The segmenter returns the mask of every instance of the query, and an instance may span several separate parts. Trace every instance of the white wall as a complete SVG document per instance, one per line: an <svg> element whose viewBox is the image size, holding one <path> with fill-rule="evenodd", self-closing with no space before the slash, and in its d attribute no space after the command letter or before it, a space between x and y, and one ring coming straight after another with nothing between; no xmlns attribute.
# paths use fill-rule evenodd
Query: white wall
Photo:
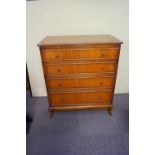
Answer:
<svg viewBox="0 0 155 155"><path fill-rule="evenodd" d="M44 79L42 69L40 55L38 47L36 46L38 42L48 35L68 35L101 34L112 34L123 42L120 58L117 80L116 86L115 93L127 93L129 88L128 83L128 66L129 52L128 45L129 47L128 34L128 0L40 0L36 1L28 1L27 4L27 60L28 70L30 78L30 82L33 96L46 96L46 92Z"/></svg>

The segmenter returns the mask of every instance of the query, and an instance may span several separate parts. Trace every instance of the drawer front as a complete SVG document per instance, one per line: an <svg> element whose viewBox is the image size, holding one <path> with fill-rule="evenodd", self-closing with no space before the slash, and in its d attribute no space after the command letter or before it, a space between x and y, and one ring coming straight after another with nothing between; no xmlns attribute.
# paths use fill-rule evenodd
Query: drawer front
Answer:
<svg viewBox="0 0 155 155"><path fill-rule="evenodd" d="M53 79L47 78L46 81L47 88L75 88L92 87L112 87L114 84L114 78L112 77L107 77L91 78L76 78L76 77L73 79Z"/></svg>
<svg viewBox="0 0 155 155"><path fill-rule="evenodd" d="M45 61L49 61L63 59L77 59L86 58L84 59L91 58L105 58L114 59L118 57L118 50L114 48L110 48L112 49L82 49L84 50L76 49L73 50L69 49L44 49L41 54L42 54L42 60Z"/></svg>
<svg viewBox="0 0 155 155"><path fill-rule="evenodd" d="M110 104L111 102L112 97L112 93L110 92L82 92L84 93L80 92L82 93L67 93L49 94L49 103L53 105L62 105L67 104L65 105L70 104L90 104L88 103L97 104Z"/></svg>
<svg viewBox="0 0 155 155"><path fill-rule="evenodd" d="M58 65L54 65L44 64L44 71L45 75L52 74L58 74L62 73L60 74L71 73L84 73L101 72L114 72L115 70L115 64L113 63L102 63L98 64L72 64Z"/></svg>

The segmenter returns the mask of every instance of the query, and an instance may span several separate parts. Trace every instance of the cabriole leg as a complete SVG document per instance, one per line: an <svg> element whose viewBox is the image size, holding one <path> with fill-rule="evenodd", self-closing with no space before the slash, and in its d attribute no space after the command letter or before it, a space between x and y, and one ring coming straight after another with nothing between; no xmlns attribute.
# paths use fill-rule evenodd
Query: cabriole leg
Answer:
<svg viewBox="0 0 155 155"><path fill-rule="evenodd" d="M112 116L112 109L111 106L108 110L109 115Z"/></svg>
<svg viewBox="0 0 155 155"><path fill-rule="evenodd" d="M51 119L54 115L54 111L53 110L49 110L49 116Z"/></svg>

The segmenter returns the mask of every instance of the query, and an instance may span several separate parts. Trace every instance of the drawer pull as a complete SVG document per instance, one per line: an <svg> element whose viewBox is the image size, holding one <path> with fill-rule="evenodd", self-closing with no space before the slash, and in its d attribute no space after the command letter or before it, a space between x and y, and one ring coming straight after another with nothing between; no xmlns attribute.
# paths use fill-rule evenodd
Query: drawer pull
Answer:
<svg viewBox="0 0 155 155"><path fill-rule="evenodd" d="M101 68L101 71L105 70L103 69L105 68Z"/></svg>
<svg viewBox="0 0 155 155"><path fill-rule="evenodd" d="M102 100L104 98L100 96L99 95L98 100Z"/></svg>
<svg viewBox="0 0 155 155"><path fill-rule="evenodd" d="M61 69L57 69L57 72L61 72Z"/></svg>
<svg viewBox="0 0 155 155"><path fill-rule="evenodd" d="M107 55L105 53L101 53L101 56L104 57Z"/></svg>
<svg viewBox="0 0 155 155"><path fill-rule="evenodd" d="M58 84L58 87L62 87L62 84Z"/></svg>
<svg viewBox="0 0 155 155"><path fill-rule="evenodd" d="M61 57L58 55L57 54L55 58L59 59Z"/></svg>
<svg viewBox="0 0 155 155"><path fill-rule="evenodd" d="M103 85L103 82L100 82L100 85Z"/></svg>
<svg viewBox="0 0 155 155"><path fill-rule="evenodd" d="M60 101L63 102L64 100L64 98L61 98Z"/></svg>

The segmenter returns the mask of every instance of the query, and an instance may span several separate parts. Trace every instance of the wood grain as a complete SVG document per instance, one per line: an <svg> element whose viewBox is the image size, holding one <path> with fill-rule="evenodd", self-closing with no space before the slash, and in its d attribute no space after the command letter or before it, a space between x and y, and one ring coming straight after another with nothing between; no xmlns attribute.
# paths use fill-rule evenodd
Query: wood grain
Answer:
<svg viewBox="0 0 155 155"><path fill-rule="evenodd" d="M60 105L65 104L81 104L85 103L86 104L95 103L99 104L110 103L112 95L112 93L110 92L88 92L86 93L83 92L79 93L68 93L64 94L66 93L56 94L49 94L49 98L50 104L56 105L58 104L62 104Z"/></svg>
<svg viewBox="0 0 155 155"><path fill-rule="evenodd" d="M71 105L63 106L65 105L59 106L49 106L49 111L52 111L50 112L57 110L55 111L68 110L82 110L97 109L103 109L101 110L105 109L109 109L107 110L112 109L112 105L109 104L105 105L107 104L103 105L100 104L99 106L98 104L94 105L93 104L87 105L83 104L85 105L74 106L76 105Z"/></svg>
<svg viewBox="0 0 155 155"><path fill-rule="evenodd" d="M88 35L86 36L52 36L47 37L41 41L38 45L40 49L41 58L42 62L48 96L49 106L49 111L58 110L69 110L92 109L108 109L109 114L112 115L112 105L115 86L117 74L120 49L122 42L110 35Z"/></svg>
<svg viewBox="0 0 155 155"><path fill-rule="evenodd" d="M71 78L65 79L54 79L46 78L47 88L72 88L89 87L113 87L114 83L114 78L112 77L99 77L95 78L77 78L69 79Z"/></svg>
<svg viewBox="0 0 155 155"><path fill-rule="evenodd" d="M84 59L91 58L89 59L93 58L93 59L97 58L101 58L116 59L118 56L118 48L109 48L103 49L105 48L97 49L91 48L89 49L43 49L42 56L42 60L45 61L53 61L63 59L82 59L82 58Z"/></svg>
<svg viewBox="0 0 155 155"><path fill-rule="evenodd" d="M38 45L39 46L45 46L45 47L49 46L53 45L51 46L58 45L70 45L85 44L83 45L88 44L121 44L122 42L116 38L111 35L80 35L78 36L48 36L43 39Z"/></svg>
<svg viewBox="0 0 155 155"><path fill-rule="evenodd" d="M45 75L59 73L63 74L68 73L88 73L95 72L93 73L98 72L114 72L115 70L115 64L111 63L103 64L104 63L97 64L90 63L88 64L72 64L56 65L51 65L45 64L44 67L44 71Z"/></svg>

